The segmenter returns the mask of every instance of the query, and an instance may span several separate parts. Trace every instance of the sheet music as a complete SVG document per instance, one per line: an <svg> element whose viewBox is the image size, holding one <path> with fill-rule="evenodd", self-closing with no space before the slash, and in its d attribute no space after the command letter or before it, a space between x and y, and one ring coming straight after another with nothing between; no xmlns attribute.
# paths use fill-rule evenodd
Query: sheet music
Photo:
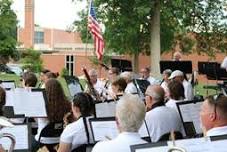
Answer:
<svg viewBox="0 0 227 152"><path fill-rule="evenodd" d="M107 137L112 139L116 137L117 137L118 133L118 131L117 126L115 121L93 121L92 120L91 125L93 132L94 137L94 141L100 141L107 140Z"/></svg>
<svg viewBox="0 0 227 152"><path fill-rule="evenodd" d="M96 116L97 118L104 117L115 117L116 107L116 102L111 102L107 103L109 102L105 102L103 103L95 104Z"/></svg>
<svg viewBox="0 0 227 152"><path fill-rule="evenodd" d="M47 115L45 105L45 101L43 95L44 94L40 91L30 91L26 89L22 88L16 88L14 93L15 99L18 99L13 103L14 105L14 113L17 114L25 114L26 117L47 117Z"/></svg>
<svg viewBox="0 0 227 152"><path fill-rule="evenodd" d="M138 132L139 132L141 138L142 137L149 137L149 135L148 130L145 124L145 121L140 128Z"/></svg>
<svg viewBox="0 0 227 152"><path fill-rule="evenodd" d="M14 90L6 90L6 102L5 106L13 106L14 96Z"/></svg>
<svg viewBox="0 0 227 152"><path fill-rule="evenodd" d="M27 149L29 148L28 133L28 126L26 125L17 125L19 126L15 126L10 128L6 127L0 130L0 134L4 133L8 133L13 135L14 136L16 140L16 144L14 149L17 150ZM2 144L4 149L7 150L9 149L11 142L8 138L0 138L0 144Z"/></svg>
<svg viewBox="0 0 227 152"><path fill-rule="evenodd" d="M196 102L198 103L194 103L179 105L179 106L182 116L184 122L193 122L197 135L198 134L202 133L201 123L200 121L200 117L199 115L202 104L202 102Z"/></svg>
<svg viewBox="0 0 227 152"><path fill-rule="evenodd" d="M168 150L168 146L163 146L159 147L153 147L140 149L136 149L135 152L167 152Z"/></svg>
<svg viewBox="0 0 227 152"><path fill-rule="evenodd" d="M12 81L8 82L4 82L4 80L0 85L1 87L6 89L10 88L11 89L15 89L16 87L14 81L10 82Z"/></svg>

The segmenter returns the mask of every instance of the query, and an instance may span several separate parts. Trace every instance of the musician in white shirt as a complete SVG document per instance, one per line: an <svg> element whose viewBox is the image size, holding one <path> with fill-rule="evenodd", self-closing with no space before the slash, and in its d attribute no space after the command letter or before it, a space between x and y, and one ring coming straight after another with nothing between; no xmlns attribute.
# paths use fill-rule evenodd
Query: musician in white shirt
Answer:
<svg viewBox="0 0 227 152"><path fill-rule="evenodd" d="M163 135L172 131L178 131L182 133L183 135L183 125L181 121L180 117L177 112L173 109L165 106L164 102L165 94L164 89L158 85L154 85L148 87L145 94L146 96L145 100L146 102L146 107L148 111L145 118L150 136L152 142L157 142L160 138Z"/></svg>
<svg viewBox="0 0 227 152"><path fill-rule="evenodd" d="M207 136L211 136L226 135L227 133L227 97L223 95L217 95L215 96L208 96L203 103L201 108L200 115L202 126L206 135Z"/></svg>
<svg viewBox="0 0 227 152"><path fill-rule="evenodd" d="M120 77L124 78L127 83L127 87L125 89L125 93L136 94L137 93L137 89L134 83L133 82L133 74L130 72L126 71L122 73L121 72Z"/></svg>
<svg viewBox="0 0 227 152"><path fill-rule="evenodd" d="M149 81L151 85L154 85L159 83L159 81L154 78L155 77L150 76L150 68L146 67L147 68L142 68L140 71L141 79Z"/></svg>
<svg viewBox="0 0 227 152"><path fill-rule="evenodd" d="M169 79L173 79L178 81L182 83L184 87L185 100L193 100L194 95L193 94L193 89L191 83L186 80L185 81L184 74L183 72L179 70L176 70L172 72L169 78Z"/></svg>
<svg viewBox="0 0 227 152"><path fill-rule="evenodd" d="M141 139L139 133L138 135L138 131L143 123L145 115L145 106L142 101L140 101L139 97L135 95L127 94L122 97L118 102L116 108L116 121L118 129L120 133L116 138L108 141L103 141L96 144L93 149L92 152L130 152L130 145L141 144L145 143L147 142Z"/></svg>
<svg viewBox="0 0 227 152"><path fill-rule="evenodd" d="M101 94L105 89L104 88L104 83L96 77L98 77L97 71L94 69L90 69L92 70L89 70L88 74L90 78L90 80L94 88L97 92L100 96ZM88 87L86 84L85 89L85 91L88 92Z"/></svg>

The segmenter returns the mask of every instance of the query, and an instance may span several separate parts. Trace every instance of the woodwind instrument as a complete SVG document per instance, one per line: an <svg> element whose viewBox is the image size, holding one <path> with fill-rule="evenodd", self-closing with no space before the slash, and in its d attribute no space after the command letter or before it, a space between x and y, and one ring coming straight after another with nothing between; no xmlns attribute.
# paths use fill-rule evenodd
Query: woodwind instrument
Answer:
<svg viewBox="0 0 227 152"><path fill-rule="evenodd" d="M87 84L88 86L89 92L93 97L96 101L102 101L100 96L93 86L93 84L91 82L90 77L86 69L86 68L83 67L82 69L84 73L87 80Z"/></svg>

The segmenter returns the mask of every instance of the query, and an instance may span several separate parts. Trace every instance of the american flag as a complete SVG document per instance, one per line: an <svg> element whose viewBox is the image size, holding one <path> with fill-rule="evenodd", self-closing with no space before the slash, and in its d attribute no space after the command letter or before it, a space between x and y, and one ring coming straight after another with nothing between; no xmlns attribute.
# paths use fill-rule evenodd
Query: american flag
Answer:
<svg viewBox="0 0 227 152"><path fill-rule="evenodd" d="M95 52L97 56L98 60L102 60L102 57L104 53L104 42L101 29L97 21L96 14L95 15L95 10L92 0L91 0L89 12L88 21L88 27L90 31L93 36L94 42Z"/></svg>

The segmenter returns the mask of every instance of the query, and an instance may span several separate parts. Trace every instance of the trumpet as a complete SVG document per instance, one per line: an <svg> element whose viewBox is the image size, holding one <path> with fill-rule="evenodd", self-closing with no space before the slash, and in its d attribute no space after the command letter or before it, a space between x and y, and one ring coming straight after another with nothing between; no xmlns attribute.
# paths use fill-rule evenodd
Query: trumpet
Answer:
<svg viewBox="0 0 227 152"><path fill-rule="evenodd" d="M6 133L2 133L4 134L0 134L0 139L3 138L9 138L11 142L11 144L9 148L8 152L13 152L16 142L15 138L12 134Z"/></svg>

